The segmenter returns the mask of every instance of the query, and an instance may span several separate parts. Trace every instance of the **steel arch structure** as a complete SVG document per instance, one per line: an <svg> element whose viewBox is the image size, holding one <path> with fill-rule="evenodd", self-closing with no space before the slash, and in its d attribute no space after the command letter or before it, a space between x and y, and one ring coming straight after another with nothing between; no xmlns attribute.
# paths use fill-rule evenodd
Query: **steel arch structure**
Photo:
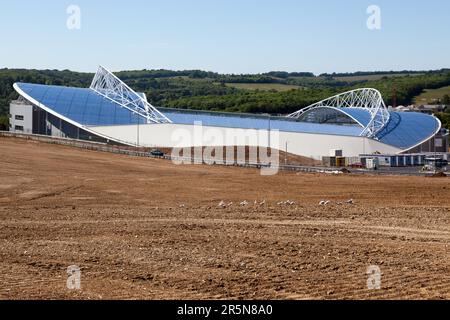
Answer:
<svg viewBox="0 0 450 320"><path fill-rule="evenodd" d="M339 94L316 103L289 115L286 117L293 118L297 118L314 109L319 108L328 107L336 109L351 108L356 108L363 109L370 113L371 119L359 136L363 136L376 139L376 134L386 126L390 119L390 114L384 102L380 92L378 90L371 88L361 88Z"/></svg>
<svg viewBox="0 0 450 320"><path fill-rule="evenodd" d="M142 96L138 94L117 77L105 68L100 65L89 88L104 97L114 102L140 116L146 119L147 123L169 123L173 122L154 107Z"/></svg>

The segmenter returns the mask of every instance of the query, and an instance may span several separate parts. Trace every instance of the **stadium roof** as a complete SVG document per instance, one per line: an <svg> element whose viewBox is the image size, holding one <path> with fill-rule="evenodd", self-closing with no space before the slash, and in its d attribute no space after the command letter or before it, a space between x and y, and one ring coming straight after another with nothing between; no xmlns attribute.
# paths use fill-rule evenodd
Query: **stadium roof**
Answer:
<svg viewBox="0 0 450 320"><path fill-rule="evenodd" d="M410 149L428 140L438 132L441 128L441 123L437 118L422 113L408 112L391 112L390 122L377 134L377 140L387 144L395 146L401 149Z"/></svg>
<svg viewBox="0 0 450 320"><path fill-rule="evenodd" d="M115 77L110 80L115 82L110 89L105 85L108 74L101 67L102 79L96 76L90 88L78 88L22 83L17 83L13 86L23 97L39 107L70 123L82 128L101 126L131 125L139 123L160 123L193 124L200 121L204 126L213 126L248 129L276 129L282 131L351 136L366 136L401 149L410 149L430 139L441 127L439 120L434 117L419 113L401 113L387 111L378 92L372 89L362 89L339 95L320 102L286 117L273 117L242 114L209 112L174 109L157 109L147 102L143 95L139 95ZM316 121L321 112L339 116L344 119L343 123L328 123ZM119 92L118 87L122 86Z"/></svg>

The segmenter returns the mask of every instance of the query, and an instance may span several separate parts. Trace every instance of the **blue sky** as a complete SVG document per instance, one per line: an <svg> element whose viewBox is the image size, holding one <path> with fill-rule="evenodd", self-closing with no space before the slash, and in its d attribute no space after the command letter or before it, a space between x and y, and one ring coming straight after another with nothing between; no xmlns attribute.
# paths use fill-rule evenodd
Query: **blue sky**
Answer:
<svg viewBox="0 0 450 320"><path fill-rule="evenodd" d="M19 1L2 1L0 5L0 67L67 69L93 72L100 63L113 71L135 69L200 69L228 73L258 73L274 70L324 72L349 72L363 70L439 69L450 66L450 2L446 0L413 1L399 0L316 0L312 1L294 0L267 1L263 0L130 0L124 1L88 0L57 1L51 0L23 0ZM367 7L373 4L381 8L381 30L372 31L367 28ZM81 30L69 30L65 24L69 16L66 11L71 3L81 8Z"/></svg>

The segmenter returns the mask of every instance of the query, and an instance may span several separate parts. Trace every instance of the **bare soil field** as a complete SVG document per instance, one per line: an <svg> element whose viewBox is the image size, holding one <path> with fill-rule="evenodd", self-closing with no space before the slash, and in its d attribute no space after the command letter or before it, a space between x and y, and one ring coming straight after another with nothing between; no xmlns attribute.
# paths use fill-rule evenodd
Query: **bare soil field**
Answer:
<svg viewBox="0 0 450 320"><path fill-rule="evenodd" d="M274 176L262 176L254 169L199 165L177 166L166 160L139 158L84 150L10 138L0 138L0 299L260 299L450 299L450 178L301 174L282 172ZM71 264L81 267L81 290L70 290L66 287L67 269ZM367 267L377 264L382 272L380 290L367 289ZM217 207L221 200L232 205L223 208ZM295 205L277 204L288 199L294 201ZM330 200L331 204L319 206L320 200ZM245 207L238 204L245 200L249 202ZM344 203L353 198L354 204Z"/></svg>

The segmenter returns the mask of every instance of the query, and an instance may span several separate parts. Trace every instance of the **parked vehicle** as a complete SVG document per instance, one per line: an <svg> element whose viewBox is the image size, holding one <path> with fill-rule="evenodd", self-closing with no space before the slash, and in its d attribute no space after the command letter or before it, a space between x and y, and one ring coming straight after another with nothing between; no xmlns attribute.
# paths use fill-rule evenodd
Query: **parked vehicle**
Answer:
<svg viewBox="0 0 450 320"><path fill-rule="evenodd" d="M154 149L150 151L151 156L159 157L163 157L164 155L164 154L161 150L157 149Z"/></svg>
<svg viewBox="0 0 450 320"><path fill-rule="evenodd" d="M431 171L440 170L447 171L448 161L444 159L438 158L426 158L426 163L424 167L423 166L423 171Z"/></svg>

